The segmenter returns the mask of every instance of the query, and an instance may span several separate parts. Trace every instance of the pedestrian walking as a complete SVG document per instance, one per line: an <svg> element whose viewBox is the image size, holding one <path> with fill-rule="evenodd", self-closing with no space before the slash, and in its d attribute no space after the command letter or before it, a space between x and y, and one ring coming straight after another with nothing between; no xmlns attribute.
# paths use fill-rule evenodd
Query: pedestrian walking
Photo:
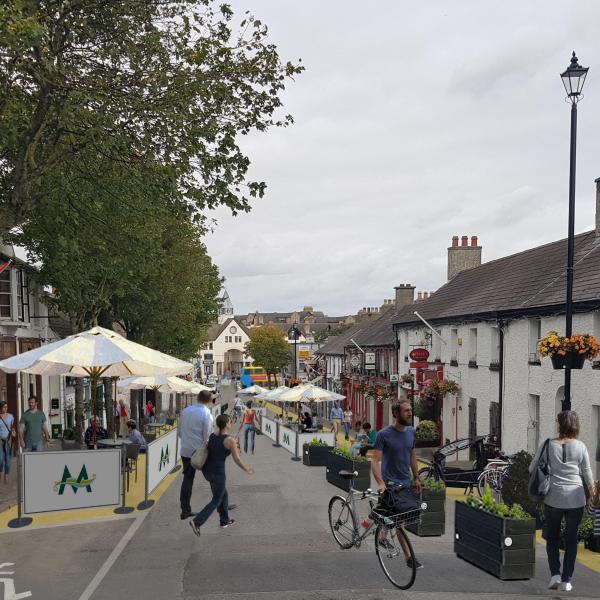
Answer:
<svg viewBox="0 0 600 600"><path fill-rule="evenodd" d="M252 401L248 401L246 404L246 409L243 416L242 422L237 434L238 436L243 426L244 431L244 452L248 453L248 437L250 436L250 440L251 453L254 454L255 442L255 428L259 426L257 419L256 412L252 407Z"/></svg>
<svg viewBox="0 0 600 600"><path fill-rule="evenodd" d="M154 406L151 400L149 398L146 404L145 411L145 413L147 418L152 418L154 415Z"/></svg>
<svg viewBox="0 0 600 600"><path fill-rule="evenodd" d="M571 591L578 544L577 536L586 503L585 485L592 496L594 492L594 486L587 447L578 439L580 424L577 413L573 411L563 411L558 414L556 419L558 434L556 438L546 440L538 449L529 467L531 473L536 467L543 451L548 457L550 476L550 484L548 492L544 497L544 505L546 550L551 577L548 587L555 590ZM565 524L564 539L565 549L561 573L559 549L561 533L561 523L564 518Z"/></svg>
<svg viewBox="0 0 600 600"><path fill-rule="evenodd" d="M180 414L179 434L181 441L181 451L183 480L181 486L180 494L181 520L197 515L191 511L191 497L196 470L191 466L191 456L208 441L213 425L212 415L208 407L212 404L212 395L210 391L204 390L198 394L197 404L186 407Z"/></svg>
<svg viewBox="0 0 600 600"><path fill-rule="evenodd" d="M416 433L415 428L411 426L412 418L412 409L408 400L392 405L392 415L395 420L393 424L381 430L376 437L371 466L373 474L378 486L378 490L382 493L382 508L397 514L408 511L407 506L413 504L417 509L418 505L410 491L411 483L411 470L415 484L415 491L417 495L421 493L421 484L418 474L418 467L415 447ZM405 544L404 539L399 537L409 569L413 567L409 551ZM421 568L422 564L415 558L416 568Z"/></svg>
<svg viewBox="0 0 600 600"><path fill-rule="evenodd" d="M29 409L22 415L19 425L19 436L20 446L27 451L43 451L44 447L48 444L50 438L47 427L47 420L43 411L38 408L37 396L30 396L28 400Z"/></svg>
<svg viewBox="0 0 600 600"><path fill-rule="evenodd" d="M353 414L348 405L343 412L343 425L345 436L345 440L349 440L350 431L352 424L352 420Z"/></svg>
<svg viewBox="0 0 600 600"><path fill-rule="evenodd" d="M16 438L16 433L14 425L14 416L8 412L8 404L4 401L0 401L0 474L2 474L4 483L8 485L11 466L13 444Z"/></svg>
<svg viewBox="0 0 600 600"><path fill-rule="evenodd" d="M232 421L229 415L224 414L217 417L216 422L218 433L211 433L208 443L208 455L202 470L204 478L210 483L212 498L206 505L190 522L190 526L196 535L200 536L200 528L208 519L213 512L217 509L221 528L225 528L234 523L234 520L229 518L228 493L226 487L226 479L225 464L227 457L231 454L235 463L249 475L254 475L254 470L246 466L241 459L236 439L228 434L232 426Z"/></svg>
<svg viewBox="0 0 600 600"><path fill-rule="evenodd" d="M334 433L334 446L337 445L337 434L340 428L342 422L343 416L343 410L336 401L330 412L330 420L332 424L332 428Z"/></svg>
<svg viewBox="0 0 600 600"><path fill-rule="evenodd" d="M119 425L120 437L126 438L128 434L127 426L128 416L128 411L123 399L118 400L119 421Z"/></svg>

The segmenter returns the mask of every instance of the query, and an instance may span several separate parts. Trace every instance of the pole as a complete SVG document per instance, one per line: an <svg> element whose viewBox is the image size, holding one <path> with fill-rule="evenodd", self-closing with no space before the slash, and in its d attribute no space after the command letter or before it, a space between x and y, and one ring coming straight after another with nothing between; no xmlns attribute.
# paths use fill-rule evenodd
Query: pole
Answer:
<svg viewBox="0 0 600 600"><path fill-rule="evenodd" d="M299 455L299 436L300 432L298 430L296 433L295 449L295 453L293 457L290 459L293 461L299 461L302 459Z"/></svg>
<svg viewBox="0 0 600 600"><path fill-rule="evenodd" d="M149 470L149 448L150 444L147 444L146 449L145 459L146 463L145 473L144 496L144 500L138 504L137 509L140 510L145 510L149 508L154 505L154 500L149 500L148 497Z"/></svg>
<svg viewBox="0 0 600 600"><path fill-rule="evenodd" d="M30 517L22 517L22 474L21 472L22 450L19 446L17 457L17 518L10 520L7 524L9 528L20 528L31 524L33 519Z"/></svg>
<svg viewBox="0 0 600 600"><path fill-rule="evenodd" d="M415 378L414 374L411 380L411 426L415 427L414 426L414 404L415 406L414 399L414 390Z"/></svg>
<svg viewBox="0 0 600 600"><path fill-rule="evenodd" d="M126 505L126 477L128 465L127 466L126 451L124 445L121 445L121 456L122 494L122 505L116 508L112 511L116 514L127 514L133 512L134 508Z"/></svg>
<svg viewBox="0 0 600 600"><path fill-rule="evenodd" d="M175 452L175 459L177 462L177 457L179 444L179 436L177 431L176 441ZM173 468L170 473L174 473L180 470L181 469L181 465L180 465L175 462L175 464Z"/></svg>
<svg viewBox="0 0 600 600"><path fill-rule="evenodd" d="M570 147L569 201L568 230L567 282L566 299L566 321L565 323L566 337L572 336L572 315L573 309L572 305L574 268L574 238L575 216L575 191L576 169L576 149L577 127L577 103L572 101L571 116ZM562 405L562 410L571 410L571 369L568 365L565 369L564 398Z"/></svg>

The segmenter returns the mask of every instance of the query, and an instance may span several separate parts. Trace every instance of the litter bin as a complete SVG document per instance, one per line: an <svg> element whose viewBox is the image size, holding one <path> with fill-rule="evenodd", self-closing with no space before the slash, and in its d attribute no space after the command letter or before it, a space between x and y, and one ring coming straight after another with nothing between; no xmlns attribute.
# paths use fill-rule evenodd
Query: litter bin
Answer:
<svg viewBox="0 0 600 600"><path fill-rule="evenodd" d="M51 435L52 439L61 439L62 437L62 431L63 427L62 424L51 424Z"/></svg>

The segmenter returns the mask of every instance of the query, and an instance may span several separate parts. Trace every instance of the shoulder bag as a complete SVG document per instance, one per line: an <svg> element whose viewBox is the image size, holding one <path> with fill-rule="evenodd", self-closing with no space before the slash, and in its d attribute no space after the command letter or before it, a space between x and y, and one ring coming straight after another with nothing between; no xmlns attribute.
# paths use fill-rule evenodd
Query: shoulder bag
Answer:
<svg viewBox="0 0 600 600"><path fill-rule="evenodd" d="M528 488L528 494L531 500L535 502L541 502L547 494L550 488L550 479L551 473L549 455L549 447L550 437L544 443L536 464L529 477Z"/></svg>
<svg viewBox="0 0 600 600"><path fill-rule="evenodd" d="M204 466L208 457L208 440L200 446L193 454L190 459L190 463L193 468L197 470L201 470Z"/></svg>

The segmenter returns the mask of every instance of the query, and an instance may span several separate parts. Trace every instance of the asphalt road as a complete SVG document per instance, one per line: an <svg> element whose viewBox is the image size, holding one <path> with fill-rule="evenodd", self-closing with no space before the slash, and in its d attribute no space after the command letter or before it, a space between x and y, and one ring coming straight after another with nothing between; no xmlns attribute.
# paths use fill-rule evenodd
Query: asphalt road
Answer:
<svg viewBox="0 0 600 600"><path fill-rule="evenodd" d="M292 460L283 448L273 448L266 436L257 436L256 455L244 457L257 471L253 478L244 474L230 461L228 474L230 501L239 505L231 514L237 523L221 531L216 513L203 528L200 539L194 536L188 524L179 520L179 477L150 512L131 518L104 522L0 533L0 562L13 562L16 592L31 591L31 597L47 600L145 600L152 599L255 600L396 599L495 600L548 597L559 598L561 593L546 590L548 575L543 547L539 547L536 574L534 580L503 582L454 556L450 530L443 538L413 538L413 543L424 568L419 571L415 585L408 593L394 589L383 575L369 542L359 550L339 551L328 530L327 501L337 490L325 482L324 468L310 468ZM598 598L600 575L577 564L571 598ZM196 480L191 506L199 510L209 498L208 486L200 475Z"/></svg>

